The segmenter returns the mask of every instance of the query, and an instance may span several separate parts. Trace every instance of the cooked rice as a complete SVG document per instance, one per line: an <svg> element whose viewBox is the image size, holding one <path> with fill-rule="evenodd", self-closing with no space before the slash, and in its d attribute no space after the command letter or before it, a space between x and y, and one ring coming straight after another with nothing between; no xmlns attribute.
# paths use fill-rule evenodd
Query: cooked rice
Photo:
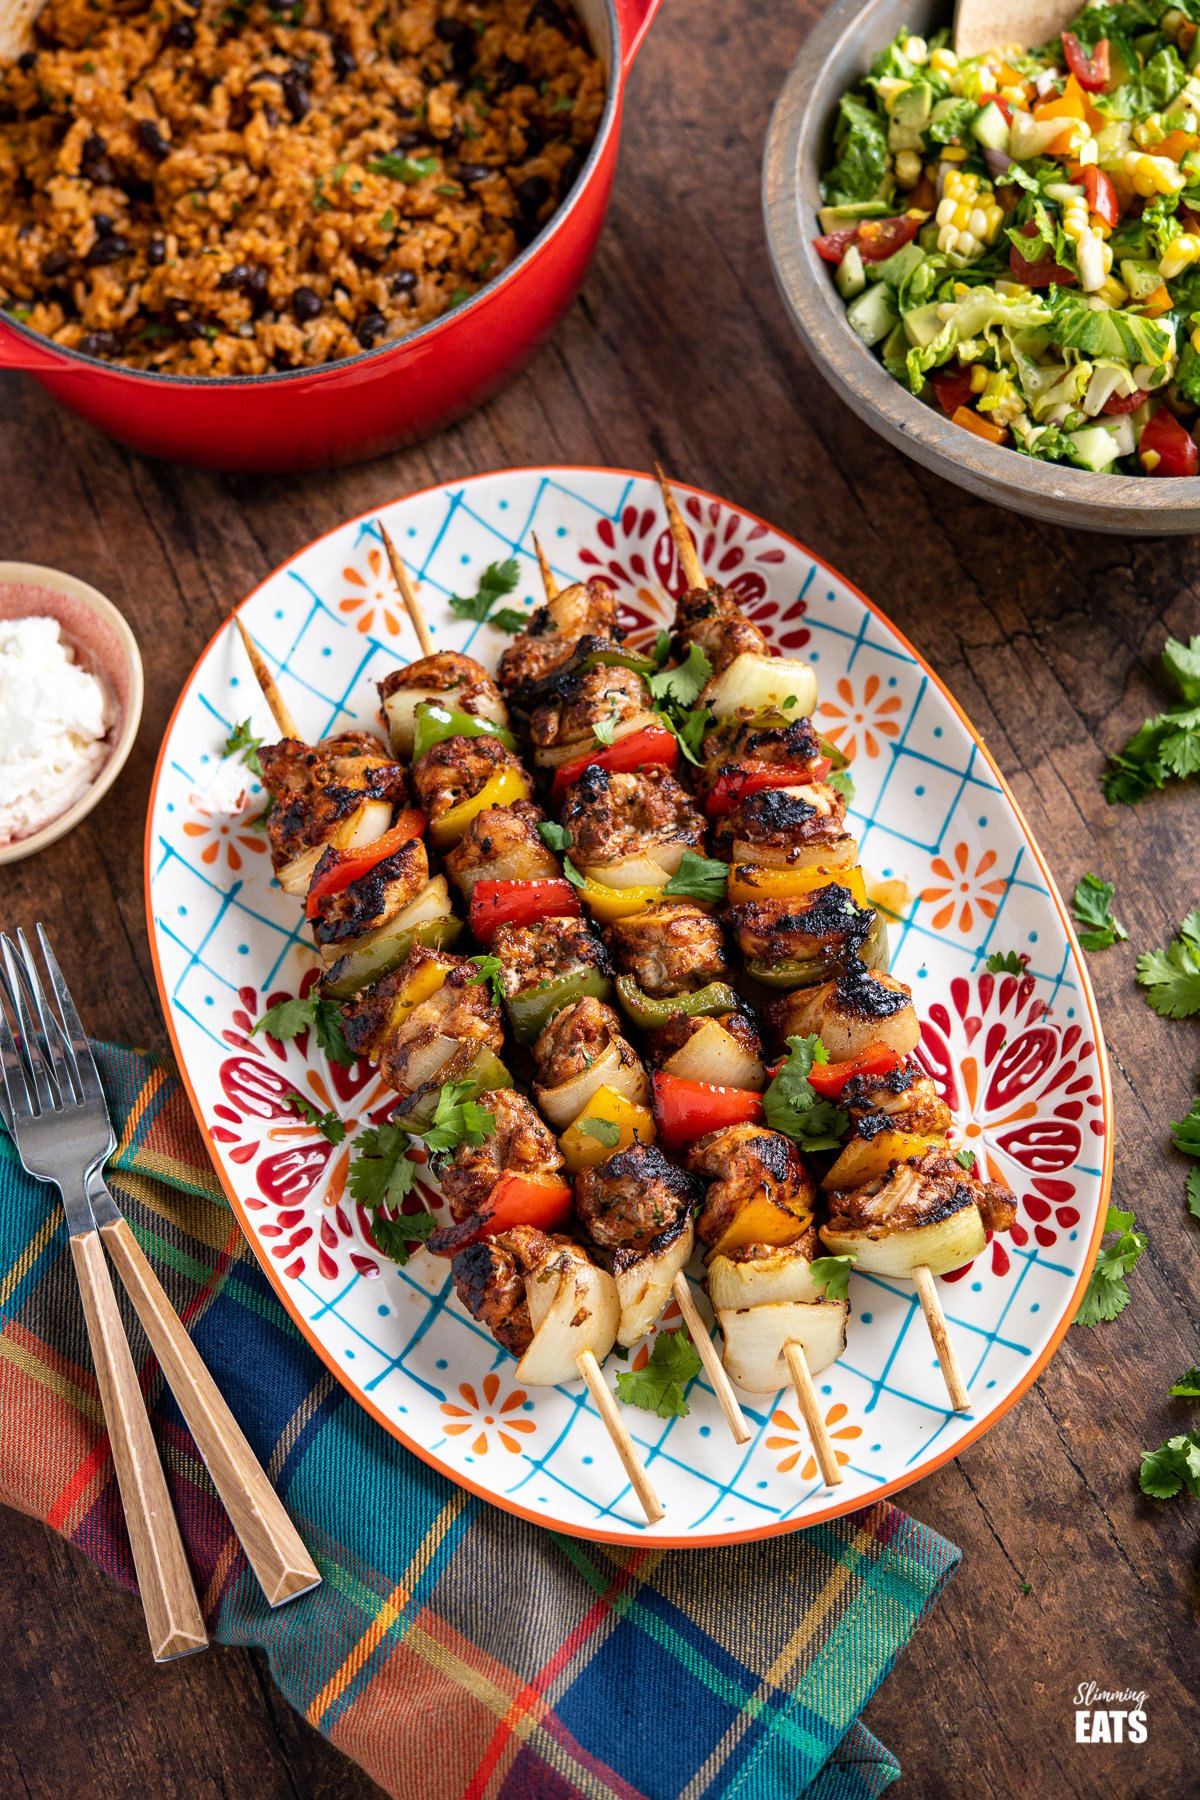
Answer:
<svg viewBox="0 0 1200 1800"><path fill-rule="evenodd" d="M566 0L240 0L50 0L37 24L37 49L0 69L0 305L62 345L133 366L193 375L247 375L324 363L401 336L449 311L503 269L548 221L577 176L598 128L605 97L604 72Z"/></svg>

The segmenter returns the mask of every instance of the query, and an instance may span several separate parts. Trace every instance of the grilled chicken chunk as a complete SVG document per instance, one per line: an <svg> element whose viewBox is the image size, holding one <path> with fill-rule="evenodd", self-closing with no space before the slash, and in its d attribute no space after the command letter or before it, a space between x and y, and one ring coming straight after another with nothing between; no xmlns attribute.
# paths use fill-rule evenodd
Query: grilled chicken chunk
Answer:
<svg viewBox="0 0 1200 1800"><path fill-rule="evenodd" d="M886 1128L929 1138L944 1138L952 1123L952 1113L938 1093L934 1084L914 1058L910 1057L885 1076L856 1076L843 1088L837 1103L849 1112L854 1136L871 1138Z"/></svg>
<svg viewBox="0 0 1200 1800"><path fill-rule="evenodd" d="M739 654L767 655L770 648L765 636L742 612L736 596L715 584L708 588L690 590L677 602L676 625L676 646L681 659L692 644L697 644L709 658L714 676L721 674Z"/></svg>
<svg viewBox="0 0 1200 1800"><path fill-rule="evenodd" d="M559 917L539 920L524 926L505 924L498 927L493 937L492 952L501 962L505 993L510 998L545 981L554 981L583 968L594 967L607 976L611 971L611 965L604 945L591 925L583 918Z"/></svg>
<svg viewBox="0 0 1200 1800"><path fill-rule="evenodd" d="M564 1165L557 1143L530 1102L511 1089L501 1089L489 1095L486 1102L494 1117L496 1129L480 1146L461 1145L440 1169L440 1185L456 1223L484 1210L495 1184L504 1173L556 1175Z"/></svg>
<svg viewBox="0 0 1200 1800"><path fill-rule="evenodd" d="M676 778L661 765L648 765L635 772L616 773L592 763L567 791L561 821L573 834L572 860L578 867L587 868L615 863L668 845L694 849L703 845L706 822Z"/></svg>
<svg viewBox="0 0 1200 1800"><path fill-rule="evenodd" d="M401 966L381 979L343 1009L346 1042L355 1053L377 1059L382 1077L404 1094L410 1093L430 1077L416 1072L439 1040L456 1040L461 1048L438 1078L446 1081L460 1075L481 1047L500 1053L504 1044L503 1018L473 962L415 945ZM409 1010L407 1000L432 965L447 965L451 968L436 990Z"/></svg>
<svg viewBox="0 0 1200 1800"><path fill-rule="evenodd" d="M831 1194L829 1231L865 1230L875 1237L934 1225L968 1206L978 1206L986 1230L1008 1231L1016 1216L1015 1198L1007 1188L967 1173L954 1155L941 1145L919 1157L891 1164L887 1176L855 1192Z"/></svg>
<svg viewBox="0 0 1200 1800"><path fill-rule="evenodd" d="M905 1055L913 1050L920 1038L920 1027L908 987L889 975L872 972L856 959L832 981L786 993L766 1002L762 1009L762 1021L775 1048L782 1050L788 1036L818 1033L832 1061L843 1061L862 1053L873 1043L882 1043Z"/></svg>
<svg viewBox="0 0 1200 1800"><path fill-rule="evenodd" d="M602 1248L646 1252L656 1237L676 1223L693 1205L701 1192L696 1180L670 1163L656 1146L638 1143L576 1176L575 1191L577 1211L593 1241Z"/></svg>
<svg viewBox="0 0 1200 1800"><path fill-rule="evenodd" d="M542 1088L555 1088L587 1071L612 1044L618 1046L622 1064L631 1065L638 1062L637 1054L622 1036L621 1022L613 1007L593 997L584 997L556 1013L538 1038L532 1050L537 1082Z"/></svg>
<svg viewBox="0 0 1200 1800"><path fill-rule="evenodd" d="M534 1336L526 1297L525 1276L558 1246L571 1241L557 1234L551 1236L529 1226L519 1226L495 1237L479 1240L454 1256L451 1267L456 1293L468 1312L506 1349L520 1358Z"/></svg>
<svg viewBox="0 0 1200 1800"><path fill-rule="evenodd" d="M601 578L593 578L585 584L573 584L534 612L526 629L515 638L501 657L496 679L502 692L511 696L541 680L569 661L579 641L589 637L610 642L621 638L618 624L619 602L613 589Z"/></svg>
<svg viewBox="0 0 1200 1800"><path fill-rule="evenodd" d="M454 737L436 744L412 766L411 777L417 800L431 822L437 821L462 802L477 795L495 775L506 769L521 772L521 762L498 738L483 735L474 738Z"/></svg>
<svg viewBox="0 0 1200 1800"><path fill-rule="evenodd" d="M421 690L445 695L447 703L459 711L494 718L501 699L499 690L482 665L474 659L458 652L448 651L436 653L391 672L378 685L381 702L385 702L394 694L403 690Z"/></svg>
<svg viewBox="0 0 1200 1800"><path fill-rule="evenodd" d="M702 1030L708 1020L679 1012L672 1015L666 1024L649 1032L643 1042L645 1061L654 1067L662 1067L693 1035ZM761 1045L753 1016L747 1010L718 1014L715 1021L750 1055L761 1058Z"/></svg>
<svg viewBox="0 0 1200 1800"><path fill-rule="evenodd" d="M799 1203L810 1210L813 1187L794 1144L786 1136L763 1127L747 1124L719 1129L698 1140L687 1153L687 1168L710 1184L696 1223L697 1236L709 1246L718 1244L738 1217L752 1202L795 1212Z"/></svg>
<svg viewBox="0 0 1200 1800"><path fill-rule="evenodd" d="M750 846L753 851L795 852L794 861L809 861L812 849L837 846L844 837L845 796L825 783L803 783L794 787L763 789L747 797L734 811L716 818L713 827L714 854L729 859L736 841Z"/></svg>
<svg viewBox="0 0 1200 1800"><path fill-rule="evenodd" d="M727 976L729 967L719 920L687 901L663 901L636 915L613 922L606 931L608 944L618 971L632 976L644 993L657 996L686 994Z"/></svg>
<svg viewBox="0 0 1200 1800"><path fill-rule="evenodd" d="M730 908L730 922L739 947L747 958L763 958L774 962L816 959L837 962L858 954L874 925L875 914L872 908L859 908L848 888L832 884L795 899L771 899L741 903Z"/></svg>
<svg viewBox="0 0 1200 1800"><path fill-rule="evenodd" d="M459 842L443 856L447 874L464 897L469 899L478 880L534 880L559 878L562 872L557 858L545 846L536 827L545 818L541 808L531 801L519 800L505 807L488 807L477 813Z"/></svg>
<svg viewBox="0 0 1200 1800"><path fill-rule="evenodd" d="M810 718L798 718L783 726L764 727L749 723L719 726L709 731L703 740L702 755L706 777L711 781L725 768L734 769L744 764L794 766L809 763L821 755L819 740Z"/></svg>
<svg viewBox="0 0 1200 1800"><path fill-rule="evenodd" d="M312 927L315 940L321 947L342 945L382 926L422 892L429 880L429 864L424 842L420 839L412 839L342 891L319 898Z"/></svg>
<svg viewBox="0 0 1200 1800"><path fill-rule="evenodd" d="M581 755L595 747L594 726L611 721L617 727L646 712L649 702L646 686L640 674L621 666L602 666L563 677L558 690L535 709L530 719L530 735L536 751L561 751L574 746Z"/></svg>
<svg viewBox="0 0 1200 1800"><path fill-rule="evenodd" d="M404 769L388 756L379 740L369 733L347 732L312 747L292 738L261 746L259 754L264 784L274 799L266 824L273 866L277 871L302 853L328 840L367 800L386 801L394 807L406 804L408 790Z"/></svg>

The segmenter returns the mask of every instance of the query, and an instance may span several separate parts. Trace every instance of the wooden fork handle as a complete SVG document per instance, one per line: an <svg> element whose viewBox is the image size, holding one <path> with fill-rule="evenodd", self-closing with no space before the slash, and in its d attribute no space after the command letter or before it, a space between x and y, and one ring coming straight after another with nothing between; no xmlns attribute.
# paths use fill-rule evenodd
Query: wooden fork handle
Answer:
<svg viewBox="0 0 1200 1800"><path fill-rule="evenodd" d="M250 1563L270 1605L275 1607L319 1584L321 1577L303 1542L169 1300L126 1219L101 1224L100 1232Z"/></svg>
<svg viewBox="0 0 1200 1800"><path fill-rule="evenodd" d="M119 1485L154 1660L165 1661L206 1648L208 1640L186 1556L100 1242L94 1230L69 1239Z"/></svg>

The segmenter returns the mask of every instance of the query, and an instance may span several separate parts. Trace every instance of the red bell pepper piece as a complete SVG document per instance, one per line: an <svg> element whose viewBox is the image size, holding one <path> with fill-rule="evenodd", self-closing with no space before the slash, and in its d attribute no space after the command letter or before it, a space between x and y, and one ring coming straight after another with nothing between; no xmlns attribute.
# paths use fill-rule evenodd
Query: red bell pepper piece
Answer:
<svg viewBox="0 0 1200 1800"><path fill-rule="evenodd" d="M1054 284L1062 286L1074 285L1077 278L1075 272L1053 262L1049 257L1039 262L1031 262L1024 258L1013 244L1010 250L1010 263L1013 279L1029 287L1042 287ZM1038 226L1031 219L1022 228L1022 235L1031 237L1038 235Z"/></svg>
<svg viewBox="0 0 1200 1800"><path fill-rule="evenodd" d="M761 1123L764 1117L762 1097L754 1091L683 1079L658 1070L652 1076L652 1102L659 1138L666 1148L677 1148L689 1144L711 1131L741 1123Z"/></svg>
<svg viewBox="0 0 1200 1800"><path fill-rule="evenodd" d="M931 371L928 377L938 403L947 416L952 417L959 407L967 405L972 397L971 370L960 367L944 368Z"/></svg>
<svg viewBox="0 0 1200 1800"><path fill-rule="evenodd" d="M813 1065L808 1077L810 1086L822 1097L831 1098L841 1093L847 1084L857 1076L882 1077L905 1062L905 1055L880 1042L870 1044L859 1055L844 1061Z"/></svg>
<svg viewBox="0 0 1200 1800"><path fill-rule="evenodd" d="M496 929L503 924L526 925L542 917L579 916L582 908L575 890L565 879L546 878L535 880L477 881L472 892L469 920L471 934L484 946L490 946Z"/></svg>
<svg viewBox="0 0 1200 1800"><path fill-rule="evenodd" d="M1093 165L1083 167L1083 178L1088 212L1097 216L1110 227L1115 227L1119 220L1120 207L1115 185L1104 171Z"/></svg>
<svg viewBox="0 0 1200 1800"><path fill-rule="evenodd" d="M426 817L418 808L406 809L386 834L365 845L347 850L327 848L316 866L307 896L305 914L308 919L317 917L320 899L342 891L381 862L398 851L408 842L422 837L426 827Z"/></svg>
<svg viewBox="0 0 1200 1800"><path fill-rule="evenodd" d="M1109 41L1103 38L1097 42L1089 59L1078 38L1070 31L1063 31L1061 35L1066 62L1070 73L1087 92L1095 93L1103 91L1109 83L1110 73Z"/></svg>
<svg viewBox="0 0 1200 1800"><path fill-rule="evenodd" d="M858 225L815 237L814 245L821 258L833 264L840 264L851 244L856 246L864 262L873 262L885 260L915 237L921 221L906 214L890 218L862 220Z"/></svg>
<svg viewBox="0 0 1200 1800"><path fill-rule="evenodd" d="M648 726L617 741L610 746L597 749L556 769L552 786L552 800L556 807L560 805L567 788L590 766L595 765L612 772L632 772L647 764L658 764L672 770L677 766L679 758L679 743L673 732L662 726Z"/></svg>
<svg viewBox="0 0 1200 1800"><path fill-rule="evenodd" d="M1200 450L1185 428L1164 404L1153 416L1143 430L1138 445L1138 456L1147 474L1158 476L1195 476L1200 468ZM1157 458L1147 467L1148 458Z"/></svg>
<svg viewBox="0 0 1200 1800"><path fill-rule="evenodd" d="M721 770L706 800L706 810L710 819L723 816L735 810L751 795L765 789L806 784L822 780L832 767L832 760L825 756L817 756L807 763L734 765Z"/></svg>
<svg viewBox="0 0 1200 1800"><path fill-rule="evenodd" d="M573 1193L571 1185L557 1176L509 1172L501 1175L483 1207L458 1223L442 1227L430 1235L426 1247L434 1254L448 1258L485 1237L498 1235L519 1225L528 1225L547 1232L556 1230L566 1219L572 1207Z"/></svg>

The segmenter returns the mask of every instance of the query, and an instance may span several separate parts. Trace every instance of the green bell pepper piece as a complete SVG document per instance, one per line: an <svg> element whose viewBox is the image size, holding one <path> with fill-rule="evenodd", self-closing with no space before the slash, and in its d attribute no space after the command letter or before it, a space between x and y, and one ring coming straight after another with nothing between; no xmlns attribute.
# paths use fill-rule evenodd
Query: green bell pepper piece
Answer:
<svg viewBox="0 0 1200 1800"><path fill-rule="evenodd" d="M425 1130L432 1124L441 1093L443 1083L440 1075L398 1102L391 1115L391 1122L415 1134ZM474 1084L474 1095L512 1087L513 1081L508 1069L491 1049L484 1047L479 1050L467 1071L460 1079Z"/></svg>
<svg viewBox="0 0 1200 1800"><path fill-rule="evenodd" d="M517 750L516 740L510 732L488 719L464 712L456 708L426 701L417 708L413 758L415 763L437 744L451 738L487 736L496 737L511 751Z"/></svg>
<svg viewBox="0 0 1200 1800"><path fill-rule="evenodd" d="M812 958L771 960L755 957L746 962L746 973L765 986L788 991L814 986L837 976L845 966L848 958L826 955ZM877 909L870 931L857 953L860 960L872 971L886 971L889 961L886 921Z"/></svg>
<svg viewBox="0 0 1200 1800"><path fill-rule="evenodd" d="M415 944L441 950L451 947L463 931L463 921L451 914L387 935L383 931L356 947L352 946L334 963L321 984L322 997L341 1002L352 1000L367 987L401 965Z"/></svg>
<svg viewBox="0 0 1200 1800"><path fill-rule="evenodd" d="M612 994L612 986L607 976L595 966L583 966L566 975L526 989L506 998L506 1010L514 1033L523 1045L532 1046L553 1015L580 998L587 997L609 1000Z"/></svg>
<svg viewBox="0 0 1200 1800"><path fill-rule="evenodd" d="M675 1015L681 1013L689 1017L710 1017L736 1010L741 1003L737 992L727 983L714 981L694 992L660 998L646 995L629 975L619 975L614 983L624 1011L640 1030L650 1030L663 1026Z"/></svg>

